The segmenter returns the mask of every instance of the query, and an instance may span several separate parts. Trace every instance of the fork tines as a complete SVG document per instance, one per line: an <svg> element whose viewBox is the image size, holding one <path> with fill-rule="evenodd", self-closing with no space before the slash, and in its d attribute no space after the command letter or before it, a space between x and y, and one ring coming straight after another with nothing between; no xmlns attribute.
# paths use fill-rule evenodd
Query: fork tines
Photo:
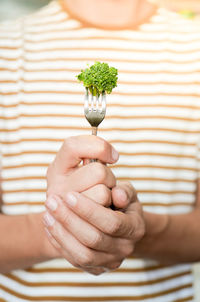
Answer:
<svg viewBox="0 0 200 302"><path fill-rule="evenodd" d="M106 97L105 93L101 93L103 94L99 97L97 96L93 96L93 95L89 93L88 89L86 89L85 100L84 106L84 110L85 116L88 121L92 127L99 127L97 126L101 123L105 116L106 110Z"/></svg>

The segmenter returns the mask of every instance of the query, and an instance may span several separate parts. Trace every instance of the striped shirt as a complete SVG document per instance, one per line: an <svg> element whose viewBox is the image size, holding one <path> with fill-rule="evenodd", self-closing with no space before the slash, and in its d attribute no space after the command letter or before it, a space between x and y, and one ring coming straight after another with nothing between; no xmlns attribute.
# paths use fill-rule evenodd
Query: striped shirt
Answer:
<svg viewBox="0 0 200 302"><path fill-rule="evenodd" d="M120 153L120 160L112 168L118 180L130 180L138 192L140 200L145 210L155 213L179 214L189 212L194 208L197 179L199 175L200 109L200 22L184 19L175 13L160 8L150 20L135 30L131 29L114 31L90 27L75 19L67 12L63 10L59 2L53 1L47 6L27 17L14 21L6 22L0 26L0 131L3 201L2 212L9 215L44 211L46 186L45 175L48 166L67 137L76 135L89 134L91 130L83 114L83 105L84 87L76 81L75 76L88 64L92 64L96 61L107 62L119 70L119 85L107 99L108 104L106 117L99 129L99 135L113 144ZM0 275L0 301L16 302L29 301L133 301L160 302L193 301L193 278L190 264L167 266L152 260L130 258L125 260L118 270L95 277L75 268L63 259L49 261L24 270L17 270L10 273Z"/></svg>

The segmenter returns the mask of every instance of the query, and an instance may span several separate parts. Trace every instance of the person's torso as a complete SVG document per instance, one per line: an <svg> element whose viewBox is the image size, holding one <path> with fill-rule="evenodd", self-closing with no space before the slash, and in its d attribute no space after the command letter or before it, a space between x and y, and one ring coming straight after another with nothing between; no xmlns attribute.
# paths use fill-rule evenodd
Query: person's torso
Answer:
<svg viewBox="0 0 200 302"><path fill-rule="evenodd" d="M13 27L6 30L2 27L0 34L2 43L0 65L0 96L3 208L3 213L11 215L43 211L46 194L46 171L65 139L70 136L92 133L90 127L83 114L84 88L77 82L76 75L83 69L96 61L106 62L119 69L119 78L118 87L107 98L107 111L105 120L100 124L98 135L111 142L120 153L120 159L112 169L118 180L129 180L139 193L139 198L145 210L157 213L181 214L192 210L195 202L196 184L198 173L198 145L200 129L199 76L199 65L200 52L198 48L200 33L191 21L186 21L177 15L161 11L148 23L143 25L136 31L106 31L84 27L61 10L57 2L53 2L39 13L18 23L13 23ZM190 265L165 266L149 260L131 258L124 261L121 267L116 271L97 277L81 272L62 259L39 264L29 269L15 271L9 274L0 276L0 296L7 301L152 301L166 302L193 300L192 278Z"/></svg>

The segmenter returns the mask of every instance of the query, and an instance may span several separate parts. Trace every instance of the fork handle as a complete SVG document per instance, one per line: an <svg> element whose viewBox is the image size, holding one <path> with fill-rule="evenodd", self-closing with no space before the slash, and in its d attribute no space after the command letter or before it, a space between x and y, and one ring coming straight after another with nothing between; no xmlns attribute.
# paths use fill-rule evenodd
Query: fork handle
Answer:
<svg viewBox="0 0 200 302"><path fill-rule="evenodd" d="M95 135L96 137L97 133L97 127L92 127L92 135ZM97 162L97 159L90 159L91 164L93 162Z"/></svg>
<svg viewBox="0 0 200 302"><path fill-rule="evenodd" d="M97 133L97 127L92 127L92 135L95 135L96 137Z"/></svg>

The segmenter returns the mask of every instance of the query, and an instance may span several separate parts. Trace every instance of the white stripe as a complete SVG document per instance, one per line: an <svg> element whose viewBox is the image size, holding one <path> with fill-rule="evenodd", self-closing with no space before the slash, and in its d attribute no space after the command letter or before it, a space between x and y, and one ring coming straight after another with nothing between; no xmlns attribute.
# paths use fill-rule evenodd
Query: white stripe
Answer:
<svg viewBox="0 0 200 302"><path fill-rule="evenodd" d="M19 177L19 175L30 177L28 176L45 176L45 175L47 168L45 167L22 167L24 168L20 167L22 168L13 169L9 170L3 169L2 174L3 178L13 178Z"/></svg>
<svg viewBox="0 0 200 302"><path fill-rule="evenodd" d="M119 81L125 81L130 83L135 82L139 84L144 82L153 83L166 82L166 84L171 83L174 85L182 82L187 84L191 83L192 84L199 81L199 72L186 74L172 74L174 73L169 74L162 72L156 73L153 77L149 77L149 75L144 73L142 74L137 74L132 71L131 77L129 73L125 73L120 70L118 75ZM48 72L44 70L40 72L34 71L30 73L24 73L22 78L26 81L35 81L40 82L40 80L44 80L51 82L57 80L65 81L74 79L72 80L77 81L76 75L80 72L75 72L66 70L66 71L59 70L52 72ZM0 79L5 80L17 80L19 73L18 71L14 73L9 71L1 71L0 75Z"/></svg>
<svg viewBox="0 0 200 302"><path fill-rule="evenodd" d="M112 116L116 115L120 116L130 117L152 116L156 118L159 116L162 116L168 118L184 118L189 121L193 123L198 126L198 118L200 114L197 106L190 108L189 105L185 108L177 108L178 104L174 103L170 105L173 107L166 107L171 104L166 104L163 98L160 103L160 107L155 103L153 108L150 104L141 101L135 104L138 106L132 107L130 106L127 110L127 106L131 104L131 100L136 99L136 97L130 97L125 96L123 97L124 101L123 103L125 107L120 107L120 115L119 114L119 108L117 105L119 98L119 96L113 97L109 95L106 97L108 106L107 109L107 116ZM52 104L50 101L47 105L35 103L31 103L31 99L25 104L21 104L17 107L12 107L4 110L7 116L11 116L15 117L18 111L19 112L30 114L29 101L31 104L31 113L33 114L38 113L38 109L40 114L58 113L62 114L66 112L69 114L74 114L83 116L83 106L77 106L77 102L82 105L84 104L84 91L83 95L79 96L79 103L77 98L77 97L70 101L71 105L70 107L67 103L60 104L56 104L58 99L52 97ZM49 100L45 97L46 103ZM72 97L67 96L67 100ZM9 103L5 103L5 105L9 105ZM10 104L13 103L11 100ZM114 107L113 103L116 104ZM143 101L145 98L143 96ZM55 88L56 86L54 82ZM191 104L192 107L192 101ZM176 127L173 128L176 129Z"/></svg>
<svg viewBox="0 0 200 302"><path fill-rule="evenodd" d="M56 30L71 29L77 28L79 25L80 24L76 21L69 19L71 20L67 20L60 23L56 23L40 25L34 25L28 26L27 30L26 31L27 33L36 34L41 31L44 32L52 31Z"/></svg>
<svg viewBox="0 0 200 302"><path fill-rule="evenodd" d="M8 203L17 203L15 204L22 202L28 203L29 202L44 202L46 199L46 193L36 192L18 192L13 194L9 193L4 194L4 196L7 204ZM28 204L27 209L29 206ZM16 213L19 214L19 213L20 212ZM31 208L30 211L31 213Z"/></svg>
<svg viewBox="0 0 200 302"><path fill-rule="evenodd" d="M64 50L60 50L42 51L38 53L26 53L26 59L35 61L40 60L70 58L77 58L81 59L88 58L96 60L98 58L102 58L116 60L130 60L136 61L157 62L167 60L172 62L181 62L186 63L190 62L194 63L194 61L200 59L200 52L198 51L193 53L192 55L187 53L181 54L183 53L171 53L167 51L156 53L145 53L133 51L121 52L117 50L115 51L109 51L101 50L100 53L91 49L85 50L84 48L75 50L71 50L67 48ZM8 51L1 50L2 54L5 58L14 57L18 55L17 51Z"/></svg>
<svg viewBox="0 0 200 302"><path fill-rule="evenodd" d="M16 205L12 205L6 206L6 204L2 206L2 210L5 215L20 215L34 213L40 213L44 211L45 209L45 207L44 206L34 205L17 205L17 202ZM26 202L28 201L27 197L26 200L22 200L22 202ZM37 201L41 202L41 199ZM42 200L45 201L45 199ZM9 288L11 288L10 285ZM13 288L14 290L16 289L14 288ZM31 199L30 201L32 201ZM34 199L33 201L35 201Z"/></svg>
<svg viewBox="0 0 200 302"><path fill-rule="evenodd" d="M200 49L200 42L198 41L191 43L187 43L183 44L173 42L169 44L167 40L161 44L160 41L152 43L143 41L127 41L113 40L115 39L110 40L101 38L95 39L87 39L87 36L84 40L80 39L81 40L56 40L56 46L54 41L42 42L38 43L34 43L26 42L26 50L31 52L35 50L42 52L50 50L54 50L56 48L64 49L65 48L69 49L72 48L77 48L81 49L87 48L94 49L92 48L98 49L105 48L110 49L108 48L113 48L114 53L118 48L126 50L131 50L135 52L138 50L142 52L145 51L145 52L149 51L151 54L151 51L155 52L164 51L170 52L176 51L182 53L186 52L190 52L190 55L199 51ZM55 18L60 20L61 18ZM120 45L119 42L123 42Z"/></svg>
<svg viewBox="0 0 200 302"><path fill-rule="evenodd" d="M101 276L101 275L96 278L90 274L84 273L80 273L78 272L73 274L59 273L53 272L55 273L47 273L37 274L29 272L23 271L16 271L12 274L24 280L29 280L29 282L56 282L70 282L79 283L83 282L100 283L98 284L109 282L118 282L122 283L129 282L142 282L146 281L144 272L124 273L117 272L113 273L108 273ZM154 270L149 272L149 281L155 280L159 278L163 278L175 275L176 274L181 273L188 270L181 269L177 269L175 274L174 268L167 270L164 269L156 271ZM176 283L176 277L171 279ZM107 286L104 290L106 291ZM161 284L163 284L163 280L162 282Z"/></svg>
<svg viewBox="0 0 200 302"><path fill-rule="evenodd" d="M177 64L174 62L167 63L163 62L152 63L130 62L118 62L117 59L111 63L115 68L130 71L134 71L148 72L153 71L151 72L162 71L163 73L163 70L173 72L197 72L200 67L200 62L188 62L181 64ZM32 62L26 62L25 67L31 71L32 70L54 68L57 70L60 68L62 69L75 68L80 70L85 68L87 64L91 65L94 63L94 59L88 57L88 60L83 59L79 58L75 61L66 61L63 59L59 58L59 60L54 62L55 61L47 62L49 61L36 62L38 61ZM16 62L11 62L7 61L6 64L7 68L16 68L17 66ZM95 59L103 60L102 55L101 57L97 56ZM56 59L53 56L52 59ZM111 57L112 60L112 54ZM0 62L1 64L1 59Z"/></svg>
<svg viewBox="0 0 200 302"><path fill-rule="evenodd" d="M167 205L171 203L183 203L181 202L190 203L192 207L192 205L195 201L194 193L192 190L190 194L181 194L173 193L175 194L159 193L153 193L153 194L148 192L148 189L150 190L154 189L156 191L160 189L160 188L154 186L153 188L151 187L152 188L145 187L145 185L147 186L147 182L144 184L144 181L142 189L146 189L147 193L139 193L140 201L144 203L152 202L152 201L156 203L161 203L164 205L166 204ZM133 186L136 187L136 183L137 182L133 181ZM140 188L138 182L137 185L137 190L141 189ZM157 207L152 207L152 210L156 210ZM167 208L163 207L165 210L166 212L166 209Z"/></svg>
<svg viewBox="0 0 200 302"><path fill-rule="evenodd" d="M121 155L119 158L118 164L131 165L148 165L148 164L157 166L161 165L162 166L166 164L167 166L178 167L182 168L183 167L187 167L195 169L196 167L196 160L194 159L184 157L180 158L172 157L164 155L164 156L157 155L157 153L166 154L165 151L167 150L163 150L163 152L158 152L157 148L154 149L156 150L153 150L155 154L151 154L151 153L148 149L139 151L140 152L144 151L145 155L137 154L137 152L133 149L132 155ZM171 152L167 152L168 154L177 155L173 151L172 149ZM117 150L122 151L118 148L117 148L116 144L113 144ZM138 156L134 156L135 152Z"/></svg>
<svg viewBox="0 0 200 302"><path fill-rule="evenodd" d="M66 14L63 12L58 12L57 14L53 15L45 15L41 17L40 15L38 18L36 17L29 22L29 18L26 18L26 22L27 24L32 26L35 25L37 26L38 24L40 25L44 24L45 26L45 23L52 23L60 21L66 20Z"/></svg>
<svg viewBox="0 0 200 302"><path fill-rule="evenodd" d="M35 164L33 163L42 164L48 164L52 161L55 156L50 154L43 154L45 155L39 154L30 154L23 156L16 156L15 158L9 157L5 158L4 161L4 166L8 167L11 166L20 165L23 161L23 164L30 164L28 163Z"/></svg>
<svg viewBox="0 0 200 302"><path fill-rule="evenodd" d="M67 295L75 297L89 297L93 296L104 297L106 293L106 297L113 296L120 297L126 295L124 292L124 288L119 286L117 287L110 287L108 291L104 287L94 288L93 287L85 288L80 286L72 287L46 287L44 286L38 287L36 292L35 287L27 287L16 282L3 276L1 276L0 280L7 286L15 287L17 292L22 294L29 295L36 297L37 295L44 296L48 295L49 296L53 295L60 296L66 295L66 288L67 290ZM126 292L137 296L141 296L149 293L148 286L142 286L142 292L141 287L131 286L132 287L126 286ZM176 288L178 283L180 282L180 277L179 280L169 280L162 283L162 290L166 290L170 287L171 289ZM185 276L181 278L181 284L183 285L192 282L192 276ZM160 291L160 284L151 284L152 294Z"/></svg>
<svg viewBox="0 0 200 302"><path fill-rule="evenodd" d="M179 205L169 207L165 207L158 205L155 206L157 207L146 206L145 204L144 209L145 211L150 212L157 214L163 215L167 213L167 214L171 215L175 215L186 214L189 212L192 212L193 208L193 206L191 205L185 205L177 206Z"/></svg>
<svg viewBox="0 0 200 302"><path fill-rule="evenodd" d="M67 83L51 82L42 82L32 83L26 82L28 83L22 84L26 92L33 91L56 91L60 92L66 91L83 92L83 87L77 83L71 83L65 82ZM161 94L165 93L190 94L188 93L195 94L200 94L200 90L199 85L195 84L191 84L186 86L179 84L171 85L156 83L156 85L152 85L144 84L143 87L145 94L152 93L161 93ZM133 84L125 84L121 83L115 90L115 93L119 92L120 93L132 93L133 95L136 93L142 94L140 86ZM0 83L0 87L1 91L12 91L16 92L19 86L19 83L14 84L4 83ZM134 77L132 77L132 81L134 81Z"/></svg>

